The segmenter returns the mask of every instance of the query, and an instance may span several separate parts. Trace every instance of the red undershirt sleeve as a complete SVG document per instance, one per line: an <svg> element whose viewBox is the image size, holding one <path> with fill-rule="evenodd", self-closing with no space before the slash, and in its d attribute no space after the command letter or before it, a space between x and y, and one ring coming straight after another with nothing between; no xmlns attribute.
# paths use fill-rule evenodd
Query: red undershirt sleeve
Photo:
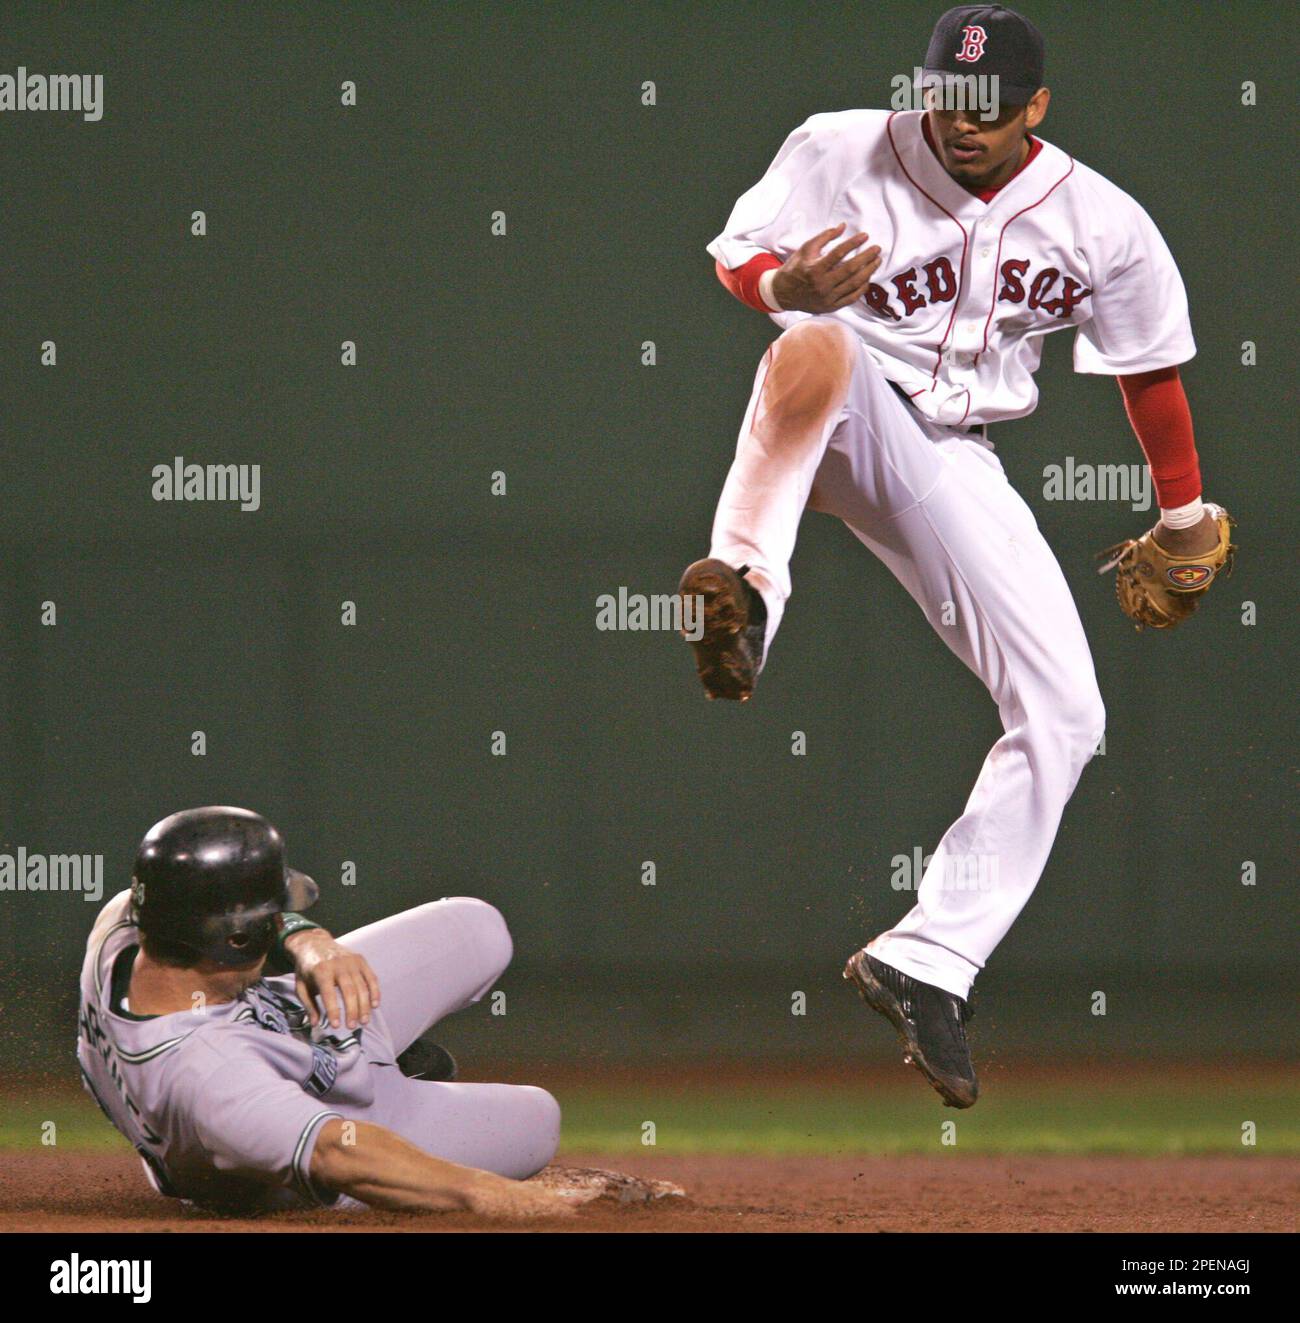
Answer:
<svg viewBox="0 0 1300 1323"><path fill-rule="evenodd" d="M784 262L772 253L760 253L738 268L728 269L719 262L715 262L716 275L727 290L748 306L769 315L773 310L764 301L759 292L759 280L769 270L781 267Z"/></svg>
<svg viewBox="0 0 1300 1323"><path fill-rule="evenodd" d="M1201 479L1189 406L1177 366L1117 377L1130 422L1146 456L1161 509L1171 509L1188 504L1202 494Z"/></svg>

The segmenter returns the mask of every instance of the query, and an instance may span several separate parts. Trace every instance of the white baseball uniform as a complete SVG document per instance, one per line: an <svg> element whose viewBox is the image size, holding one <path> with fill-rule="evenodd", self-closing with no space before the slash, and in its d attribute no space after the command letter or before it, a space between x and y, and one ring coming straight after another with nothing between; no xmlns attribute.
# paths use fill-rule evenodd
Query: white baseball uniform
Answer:
<svg viewBox="0 0 1300 1323"><path fill-rule="evenodd" d="M311 1027L295 995L293 975L262 978L234 1000L197 1010L142 1017L130 1012L127 990L139 933L129 917L129 891L106 902L92 930L82 971L78 1052L84 1083L109 1119L137 1150L155 1190L204 1206L239 1210L323 1205L358 1207L356 1201L314 1188L310 1178L311 1155L322 1123L333 1117L384 1125L436 1157L524 1179L548 1164L559 1142L559 1107L549 1093L529 1086L421 1081L402 1075L395 1058L440 1019L480 999L506 968L513 950L500 912L476 898L447 898L390 917L338 939L367 958L379 981L381 1002L361 1029Z"/></svg>
<svg viewBox="0 0 1300 1323"><path fill-rule="evenodd" d="M764 178L741 197L709 253L731 270L766 251L784 260L811 236L840 222L882 248L882 260L865 298L831 315L779 312L772 319L786 331L760 363L733 462L717 509L709 555L735 566L746 565L767 606L769 650L791 588L789 563L804 506L838 516L908 589L944 642L983 680L998 706L1005 732L990 751L962 814L936 847L910 913L868 948L881 961L961 997L1025 904L1045 865L1065 803L1103 734L1104 712L1087 643L1067 583L1029 508L1008 482L982 425L1031 413L1043 335L1073 326L1076 371L1122 375L1177 365L1195 354L1181 277L1154 223L1127 194L1049 143L986 203L950 178L922 135L923 114L857 110L813 116L787 139ZM854 365L843 406L829 418L816 445L783 446L754 425L771 356L810 320L848 341Z"/></svg>

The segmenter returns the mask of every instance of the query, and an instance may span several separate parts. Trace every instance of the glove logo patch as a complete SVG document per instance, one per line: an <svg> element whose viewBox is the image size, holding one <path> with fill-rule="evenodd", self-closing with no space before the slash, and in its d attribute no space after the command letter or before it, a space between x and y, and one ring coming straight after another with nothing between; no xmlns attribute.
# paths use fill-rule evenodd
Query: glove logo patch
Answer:
<svg viewBox="0 0 1300 1323"><path fill-rule="evenodd" d="M1185 591L1205 586L1213 577L1215 569L1206 565L1184 565L1167 569L1167 578L1173 587Z"/></svg>

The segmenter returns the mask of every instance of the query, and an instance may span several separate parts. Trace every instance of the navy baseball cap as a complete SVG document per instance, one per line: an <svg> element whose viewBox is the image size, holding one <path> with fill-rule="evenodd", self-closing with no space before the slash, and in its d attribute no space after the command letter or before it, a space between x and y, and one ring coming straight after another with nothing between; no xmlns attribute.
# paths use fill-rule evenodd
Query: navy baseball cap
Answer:
<svg viewBox="0 0 1300 1323"><path fill-rule="evenodd" d="M925 58L924 73L929 78L970 75L999 76L999 102L1010 105L1024 105L1044 83L1045 49L1043 35L1033 23L1017 12L999 5L967 5L950 9L937 21Z"/></svg>

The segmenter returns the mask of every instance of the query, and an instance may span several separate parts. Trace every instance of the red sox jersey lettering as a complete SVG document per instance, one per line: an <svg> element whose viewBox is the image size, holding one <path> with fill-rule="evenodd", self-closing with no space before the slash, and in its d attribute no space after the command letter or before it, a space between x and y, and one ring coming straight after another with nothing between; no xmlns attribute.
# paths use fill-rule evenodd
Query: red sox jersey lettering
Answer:
<svg viewBox="0 0 1300 1323"><path fill-rule="evenodd" d="M986 203L952 180L923 138L923 112L849 111L815 115L789 136L764 177L738 200L723 232L709 245L709 253L732 270L763 252L785 259L811 236L842 221L848 232L865 231L882 250L881 268L861 301L830 315L853 329L882 370L930 421L947 426L989 423L1028 415L1037 404L1036 371L1045 334L1072 327L1076 371L1124 375L1182 363L1195 354L1183 284L1166 244L1146 212L1122 190L1045 140L1032 160ZM785 330L807 317L806 312L779 312L772 319Z"/></svg>
<svg viewBox="0 0 1300 1323"><path fill-rule="evenodd" d="M1029 281L1027 295L1024 280L1030 269L1030 259L1009 259L1000 267L1004 282L998 294L999 300L1017 303L1027 301L1027 306L1032 309L1040 308L1049 315L1062 318L1069 317L1080 302L1091 294L1091 290L1069 276L1062 277L1062 273L1051 266L1042 269ZM1059 295L1049 300L1046 296L1052 292L1058 281L1062 281Z"/></svg>
<svg viewBox="0 0 1300 1323"><path fill-rule="evenodd" d="M915 266L888 279L893 295L901 306L897 311L890 301L891 291L874 282L869 286L864 298L870 308L879 315L898 321L930 304L951 302L957 295L958 283L951 261L943 255L925 264L919 273ZM1030 279L1027 293L1025 279L1031 267L1030 259L1007 259L1000 268L1003 281L997 297L1000 302L1025 303L1032 309L1042 309L1045 314L1066 319L1092 291L1071 276L1064 276L1055 267L1045 267ZM1057 297L1047 298L1055 290L1058 281L1062 281Z"/></svg>

